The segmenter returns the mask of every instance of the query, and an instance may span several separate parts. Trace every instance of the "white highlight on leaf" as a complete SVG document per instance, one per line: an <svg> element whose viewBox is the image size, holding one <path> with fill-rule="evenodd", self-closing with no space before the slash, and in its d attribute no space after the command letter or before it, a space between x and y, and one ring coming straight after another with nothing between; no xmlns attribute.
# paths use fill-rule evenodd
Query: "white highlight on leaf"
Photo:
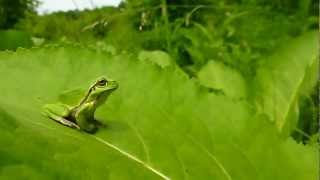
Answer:
<svg viewBox="0 0 320 180"><path fill-rule="evenodd" d="M133 131L136 135L142 145L144 151L146 156L146 159L147 163L150 163L150 157L148 149L146 143L144 141L142 136L139 132L137 128L133 125L129 125L131 124L128 125L132 128Z"/></svg>

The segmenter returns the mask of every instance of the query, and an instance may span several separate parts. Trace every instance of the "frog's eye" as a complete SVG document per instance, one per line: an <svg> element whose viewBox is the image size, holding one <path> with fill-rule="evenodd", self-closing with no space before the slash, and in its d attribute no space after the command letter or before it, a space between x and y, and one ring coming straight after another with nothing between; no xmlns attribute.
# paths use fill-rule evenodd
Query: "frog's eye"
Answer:
<svg viewBox="0 0 320 180"><path fill-rule="evenodd" d="M98 80L96 84L96 85L101 86L106 86L107 82L107 80L105 79L100 79L102 80Z"/></svg>

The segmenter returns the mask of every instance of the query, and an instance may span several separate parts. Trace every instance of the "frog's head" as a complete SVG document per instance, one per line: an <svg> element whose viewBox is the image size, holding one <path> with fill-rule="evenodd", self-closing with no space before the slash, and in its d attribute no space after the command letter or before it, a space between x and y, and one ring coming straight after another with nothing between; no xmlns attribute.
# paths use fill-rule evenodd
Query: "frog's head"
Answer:
<svg viewBox="0 0 320 180"><path fill-rule="evenodd" d="M103 78L99 78L92 86L90 90L91 91L88 98L88 101L95 101L97 105L104 103L107 98L111 93L112 92L118 88L118 84L116 81L112 80L107 80L106 78L102 77Z"/></svg>

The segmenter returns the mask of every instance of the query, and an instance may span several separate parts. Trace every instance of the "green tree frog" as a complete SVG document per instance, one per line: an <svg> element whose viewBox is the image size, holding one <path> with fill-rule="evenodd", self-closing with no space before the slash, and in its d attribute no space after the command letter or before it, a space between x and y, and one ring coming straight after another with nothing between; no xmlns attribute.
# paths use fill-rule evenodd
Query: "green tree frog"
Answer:
<svg viewBox="0 0 320 180"><path fill-rule="evenodd" d="M104 104L108 97L112 92L118 88L118 83L112 80L108 80L103 77L97 80L96 82L91 85L83 97L79 101L77 105L72 105L64 103L48 104L44 105L43 113L49 118L58 122L64 125L91 133L94 133L97 129L100 123L94 119L94 115L95 111L100 105Z"/></svg>

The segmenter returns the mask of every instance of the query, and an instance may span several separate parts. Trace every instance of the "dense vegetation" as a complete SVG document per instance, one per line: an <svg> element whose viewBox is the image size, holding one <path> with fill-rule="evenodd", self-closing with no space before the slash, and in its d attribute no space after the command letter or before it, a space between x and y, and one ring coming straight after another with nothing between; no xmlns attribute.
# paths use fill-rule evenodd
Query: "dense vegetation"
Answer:
<svg viewBox="0 0 320 180"><path fill-rule="evenodd" d="M8 29L13 27L21 18L25 17L26 14L31 13L35 13L35 7L37 6L38 2L39 1L33 0L0 0L0 29Z"/></svg>
<svg viewBox="0 0 320 180"><path fill-rule="evenodd" d="M127 0L118 7L106 7L93 10L59 12L40 16L34 13L35 1L29 1L16 19L1 21L0 42L0 50L8 49L13 51L0 51L1 98L0 105L0 179L109 179L290 179L319 179L318 164L318 128L318 74L319 70L317 33L319 4L316 0L283 0L261 1L224 0L220 1L206 0L153 1ZM120 87L95 115L108 126L91 135L76 131L57 124L40 114L43 104L61 100L64 91L85 88L95 79L104 74L119 82ZM0 6L0 12L10 12L3 2ZM40 158L35 161L34 154Z"/></svg>

